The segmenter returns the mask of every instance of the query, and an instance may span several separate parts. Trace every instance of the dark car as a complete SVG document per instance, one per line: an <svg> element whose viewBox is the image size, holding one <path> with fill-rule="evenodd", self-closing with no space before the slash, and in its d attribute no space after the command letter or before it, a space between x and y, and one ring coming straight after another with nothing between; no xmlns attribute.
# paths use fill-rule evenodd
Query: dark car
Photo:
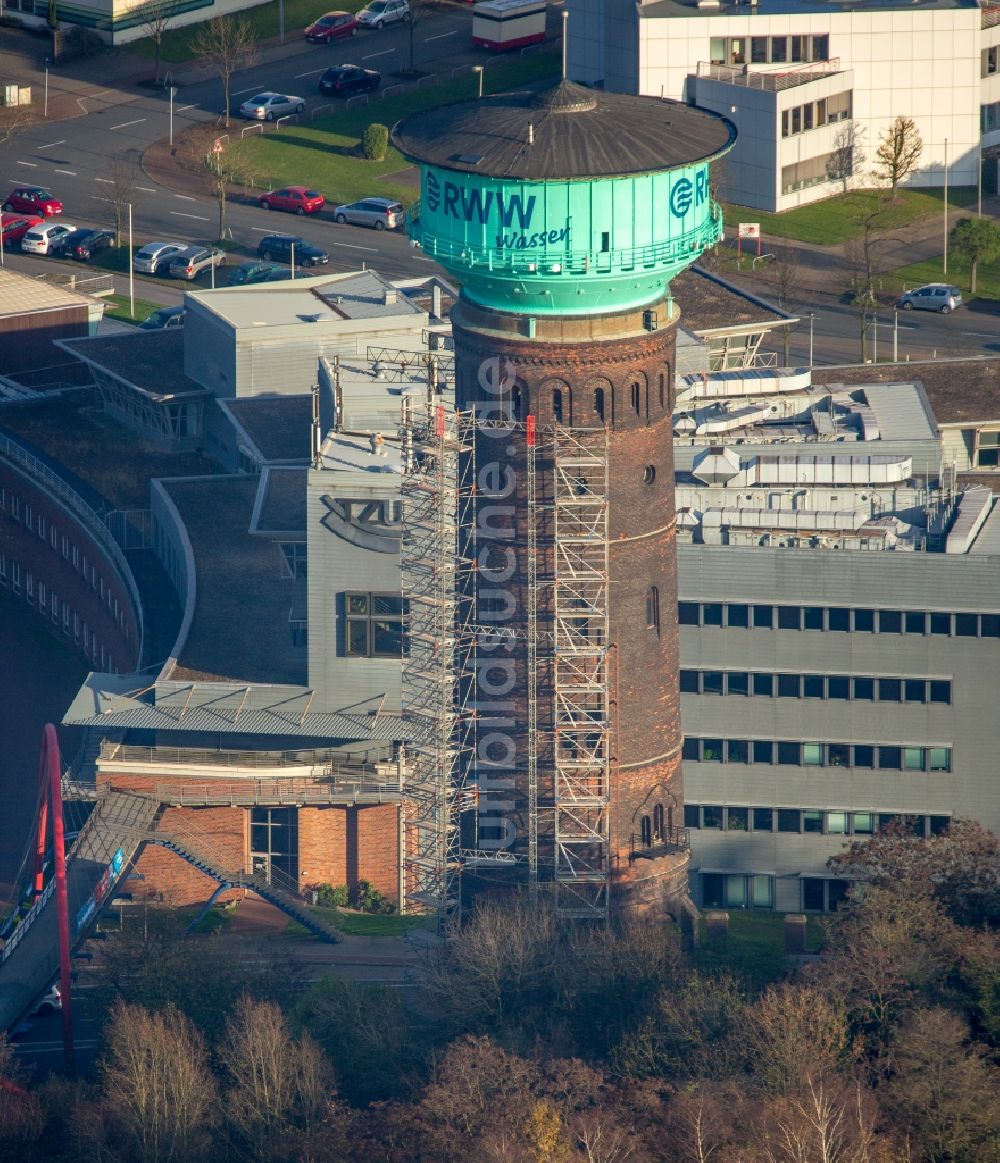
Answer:
<svg viewBox="0 0 1000 1163"><path fill-rule="evenodd" d="M340 96L347 96L358 93L377 90L381 84L382 76L378 71L364 68L354 65L346 64L327 69L322 75L319 81L319 88L322 93Z"/></svg>
<svg viewBox="0 0 1000 1163"><path fill-rule="evenodd" d="M161 307L154 311L139 325L140 329L149 330L158 330L175 329L183 326L185 312L185 308L181 306Z"/></svg>
<svg viewBox="0 0 1000 1163"><path fill-rule="evenodd" d="M334 11L324 15L306 28L304 34L306 39L313 43L328 43L333 40L345 37L356 36L358 24L354 14L342 11Z"/></svg>
<svg viewBox="0 0 1000 1163"><path fill-rule="evenodd" d="M95 255L114 246L114 234L105 230L81 229L74 232L65 239L60 249L60 254L84 262L88 261Z"/></svg>
<svg viewBox="0 0 1000 1163"><path fill-rule="evenodd" d="M291 278L291 271L286 268L272 262L245 262L234 268L229 275L226 282L227 286L249 285L269 281L272 275L287 278Z"/></svg>
<svg viewBox="0 0 1000 1163"><path fill-rule="evenodd" d="M329 255L320 248L308 243L303 238L284 235L265 236L259 243L258 254L262 260L278 260L305 267L325 264L329 262Z"/></svg>

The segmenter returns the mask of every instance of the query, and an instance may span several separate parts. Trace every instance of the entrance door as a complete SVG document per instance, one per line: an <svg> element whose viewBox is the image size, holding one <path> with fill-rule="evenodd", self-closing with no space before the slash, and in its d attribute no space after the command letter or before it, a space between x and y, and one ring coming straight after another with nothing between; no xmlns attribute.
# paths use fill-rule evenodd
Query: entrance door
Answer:
<svg viewBox="0 0 1000 1163"><path fill-rule="evenodd" d="M266 874L269 884L273 876L278 884L297 886L298 874L298 843L297 812L296 808L278 808L256 807L251 809L250 832L250 847L251 869Z"/></svg>

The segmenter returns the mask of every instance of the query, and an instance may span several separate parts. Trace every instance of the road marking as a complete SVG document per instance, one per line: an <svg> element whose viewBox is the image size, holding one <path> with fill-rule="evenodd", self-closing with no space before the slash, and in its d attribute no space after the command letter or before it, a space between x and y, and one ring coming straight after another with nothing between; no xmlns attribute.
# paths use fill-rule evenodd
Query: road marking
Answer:
<svg viewBox="0 0 1000 1163"><path fill-rule="evenodd" d="M257 86L250 88L238 91L230 94L231 97L234 97L251 93L259 93L263 91Z"/></svg>
<svg viewBox="0 0 1000 1163"><path fill-rule="evenodd" d="M971 337L988 338L996 340L998 337L998 332L990 333L963 332L959 333L964 336Z"/></svg>
<svg viewBox="0 0 1000 1163"><path fill-rule="evenodd" d="M97 183L107 184L114 184L113 180L98 177L94 179Z"/></svg>
<svg viewBox="0 0 1000 1163"><path fill-rule="evenodd" d="M457 34L457 29L454 29L448 32L424 39L425 43Z"/></svg>
<svg viewBox="0 0 1000 1163"><path fill-rule="evenodd" d="M64 174L71 176L77 176L77 172L64 169L55 169L54 172Z"/></svg>
<svg viewBox="0 0 1000 1163"><path fill-rule="evenodd" d="M144 122L147 119L142 118L117 125L109 128L113 131L115 130L127 127Z"/></svg>
<svg viewBox="0 0 1000 1163"><path fill-rule="evenodd" d="M206 217L197 215L180 212L170 212L173 216L177 216L194 219L201 221L209 221L210 219Z"/></svg>
<svg viewBox="0 0 1000 1163"><path fill-rule="evenodd" d="M198 200L195 197L176 194L174 196L181 200L194 201Z"/></svg>
<svg viewBox="0 0 1000 1163"><path fill-rule="evenodd" d="M193 102L192 104L188 104L175 109L175 113L180 113L196 106Z"/></svg>
<svg viewBox="0 0 1000 1163"><path fill-rule="evenodd" d="M394 47L386 50L364 56L360 59L365 60L369 60L386 55L394 54L397 51Z"/></svg>
<svg viewBox="0 0 1000 1163"><path fill-rule="evenodd" d="M327 71L324 69L317 69L310 71L295 75L294 79L298 79L314 75L320 73Z"/></svg>
<svg viewBox="0 0 1000 1163"><path fill-rule="evenodd" d="M93 200L98 200L104 202L110 202L112 199L101 196L96 196L92 195L89 197Z"/></svg>
<svg viewBox="0 0 1000 1163"><path fill-rule="evenodd" d="M65 139L37 147L38 150L42 150L52 148L65 143Z"/></svg>
<svg viewBox="0 0 1000 1163"><path fill-rule="evenodd" d="M372 248L361 246L334 242L332 245L343 248L359 250L374 253L378 252L377 248Z"/></svg>
<svg viewBox="0 0 1000 1163"><path fill-rule="evenodd" d="M157 191L153 188L138 186L137 185L136 189L143 192L156 193Z"/></svg>
<svg viewBox="0 0 1000 1163"><path fill-rule="evenodd" d="M254 232L258 232L266 235L270 235L276 232L270 229L264 228L250 228Z"/></svg>
<svg viewBox="0 0 1000 1163"><path fill-rule="evenodd" d="M38 168L37 163L33 163L22 161L17 161L16 165L17 164L23 166L34 168Z"/></svg>

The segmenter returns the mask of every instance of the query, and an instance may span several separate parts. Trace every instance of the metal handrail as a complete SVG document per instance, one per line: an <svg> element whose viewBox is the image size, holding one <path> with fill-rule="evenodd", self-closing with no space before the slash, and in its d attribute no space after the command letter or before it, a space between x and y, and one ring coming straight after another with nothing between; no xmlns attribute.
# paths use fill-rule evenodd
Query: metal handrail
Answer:
<svg viewBox="0 0 1000 1163"><path fill-rule="evenodd" d="M842 71L839 58L832 58L826 61L805 62L787 69L772 71L766 68L754 69L752 65L730 65L714 62L698 61L696 75L701 78L712 79L744 87L776 92L806 84L814 80Z"/></svg>
<svg viewBox="0 0 1000 1163"><path fill-rule="evenodd" d="M291 805L302 803L343 803L348 796L352 801L371 798L387 802L397 800L403 793L402 781L359 782L317 779L313 780L252 780L225 782L166 784L157 783L150 791L141 791L134 794L155 798L160 802L184 806L205 806L223 804L240 804L274 800Z"/></svg>
<svg viewBox="0 0 1000 1163"><path fill-rule="evenodd" d="M690 832L687 827L667 827L662 836L654 836L650 842L646 843L639 834L632 833L630 837L630 862L639 859L650 859L690 849Z"/></svg>
<svg viewBox="0 0 1000 1163"><path fill-rule="evenodd" d="M327 749L320 748L274 752L132 745L105 739L101 741L99 758L121 762L206 765L228 767L267 767L300 766L320 767L330 776L342 774L362 781L367 776L372 782L381 782L380 768L396 765L390 760L380 763L340 761Z"/></svg>
<svg viewBox="0 0 1000 1163"><path fill-rule="evenodd" d="M16 442L0 433L0 454L30 474L38 484L61 500L82 519L88 532L96 538L107 552L129 592L136 615L138 631L137 658L141 659L144 639L144 613L138 587L124 553L108 529L105 520L105 515L96 510L60 476Z"/></svg>

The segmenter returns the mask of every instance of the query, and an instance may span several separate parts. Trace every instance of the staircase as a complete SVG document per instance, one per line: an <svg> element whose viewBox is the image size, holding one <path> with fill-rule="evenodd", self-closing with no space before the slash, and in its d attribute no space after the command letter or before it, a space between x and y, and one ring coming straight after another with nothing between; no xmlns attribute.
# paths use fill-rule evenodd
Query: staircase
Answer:
<svg viewBox="0 0 1000 1163"><path fill-rule="evenodd" d="M252 891L302 925L319 938L330 943L339 943L342 939L341 934L333 927L310 913L302 901L292 880L273 869L270 875L232 870L226 867L226 861L208 848L203 839L190 832L183 834L174 834L151 831L144 836L145 842L154 843L173 852L225 888L241 888Z"/></svg>

